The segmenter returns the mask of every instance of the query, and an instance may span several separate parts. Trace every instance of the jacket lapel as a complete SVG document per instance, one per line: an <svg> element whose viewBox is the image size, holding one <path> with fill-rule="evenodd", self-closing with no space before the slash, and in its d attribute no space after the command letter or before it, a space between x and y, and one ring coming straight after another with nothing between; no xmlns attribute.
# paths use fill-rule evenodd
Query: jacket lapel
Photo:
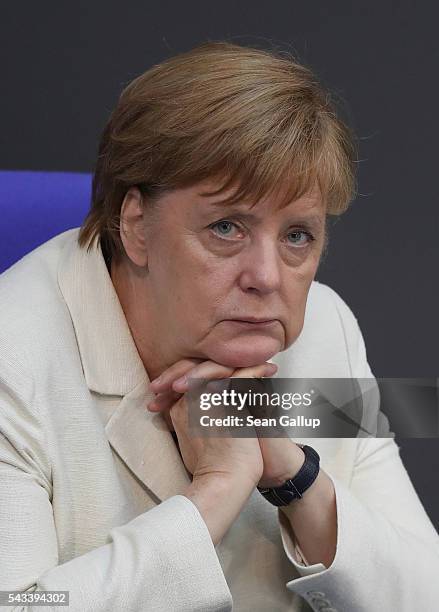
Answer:
<svg viewBox="0 0 439 612"><path fill-rule="evenodd" d="M146 405L155 395L149 389L149 378L139 354L106 266L100 246L95 241L90 251L80 248L77 242L78 228L66 232L69 236L61 254L58 270L58 284L69 311L75 331L84 376L89 389L99 394L121 396L121 401L106 425L105 430L109 443L133 473L150 491L159 502L184 490L191 480L165 421L160 414L148 412Z"/></svg>
<svg viewBox="0 0 439 612"><path fill-rule="evenodd" d="M145 379L129 393L125 395L105 427L106 434L110 444L130 469L160 502L175 494L181 494L191 481L191 477L184 465L179 452L165 421L160 414L149 412L146 408L146 403L155 396L148 388L148 381Z"/></svg>

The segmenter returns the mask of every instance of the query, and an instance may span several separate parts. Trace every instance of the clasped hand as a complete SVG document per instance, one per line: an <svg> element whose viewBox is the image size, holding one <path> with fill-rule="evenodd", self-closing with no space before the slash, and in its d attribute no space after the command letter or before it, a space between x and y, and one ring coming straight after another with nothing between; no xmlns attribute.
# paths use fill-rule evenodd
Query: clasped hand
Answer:
<svg viewBox="0 0 439 612"><path fill-rule="evenodd" d="M187 431L187 407L184 394L188 389L187 377L211 380L233 377L243 378L268 377L276 374L277 366L268 362L255 366L237 369L221 365L210 360L190 359L181 359L165 370L158 378L151 382L150 388L157 394L155 400L149 403L148 409L153 412L161 412L171 430L175 430L177 435L183 460L188 471L195 477L215 470L215 465L199 462L203 440L193 436L189 437ZM230 439L222 438L219 443L228 448L226 454L230 459L230 469L233 470L233 460L239 463L239 467L260 487L278 487L298 472L304 461L304 454L301 448L289 438L260 438L256 435L254 439L241 439L238 444L232 445Z"/></svg>

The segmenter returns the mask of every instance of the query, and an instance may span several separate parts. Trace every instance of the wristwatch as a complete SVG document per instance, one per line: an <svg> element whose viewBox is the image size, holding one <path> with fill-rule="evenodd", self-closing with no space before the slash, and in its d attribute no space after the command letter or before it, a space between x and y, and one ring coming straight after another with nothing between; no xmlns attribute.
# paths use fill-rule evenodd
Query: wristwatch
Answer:
<svg viewBox="0 0 439 612"><path fill-rule="evenodd" d="M302 498L303 494L311 485L316 479L320 469L319 463L320 457L316 450L307 445L297 444L304 451L305 457L305 461L297 474L292 479L288 479L281 487L265 488L257 487L258 491L272 504L276 506L288 506L293 500Z"/></svg>

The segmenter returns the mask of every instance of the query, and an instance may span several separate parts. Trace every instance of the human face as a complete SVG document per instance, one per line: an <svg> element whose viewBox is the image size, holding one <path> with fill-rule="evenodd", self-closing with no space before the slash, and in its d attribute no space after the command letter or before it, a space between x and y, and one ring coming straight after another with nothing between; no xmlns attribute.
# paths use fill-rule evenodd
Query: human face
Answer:
<svg viewBox="0 0 439 612"><path fill-rule="evenodd" d="M153 328L158 335L156 346L161 346L166 362L186 357L205 358L230 367L245 367L260 364L289 347L302 331L308 292L318 266L325 239L325 212L320 193L315 189L278 211L274 198L262 200L250 209L250 203L239 202L236 206L214 204L225 196L200 196L198 192L218 186L210 180L163 195L153 216L154 220L145 230L145 240L147 244L149 313L154 323ZM263 320L268 322L246 323L241 320Z"/></svg>

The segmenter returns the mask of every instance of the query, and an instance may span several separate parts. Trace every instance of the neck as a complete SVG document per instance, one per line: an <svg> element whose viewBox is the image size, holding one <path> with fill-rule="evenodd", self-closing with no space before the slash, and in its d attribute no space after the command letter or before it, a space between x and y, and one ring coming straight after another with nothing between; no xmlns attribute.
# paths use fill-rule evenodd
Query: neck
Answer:
<svg viewBox="0 0 439 612"><path fill-rule="evenodd" d="M156 379L171 363L167 364L161 350L164 344L162 337L159 343L160 332L152 314L153 310L150 302L147 281L147 272L126 258L117 264L112 260L110 276L140 357L150 380Z"/></svg>

